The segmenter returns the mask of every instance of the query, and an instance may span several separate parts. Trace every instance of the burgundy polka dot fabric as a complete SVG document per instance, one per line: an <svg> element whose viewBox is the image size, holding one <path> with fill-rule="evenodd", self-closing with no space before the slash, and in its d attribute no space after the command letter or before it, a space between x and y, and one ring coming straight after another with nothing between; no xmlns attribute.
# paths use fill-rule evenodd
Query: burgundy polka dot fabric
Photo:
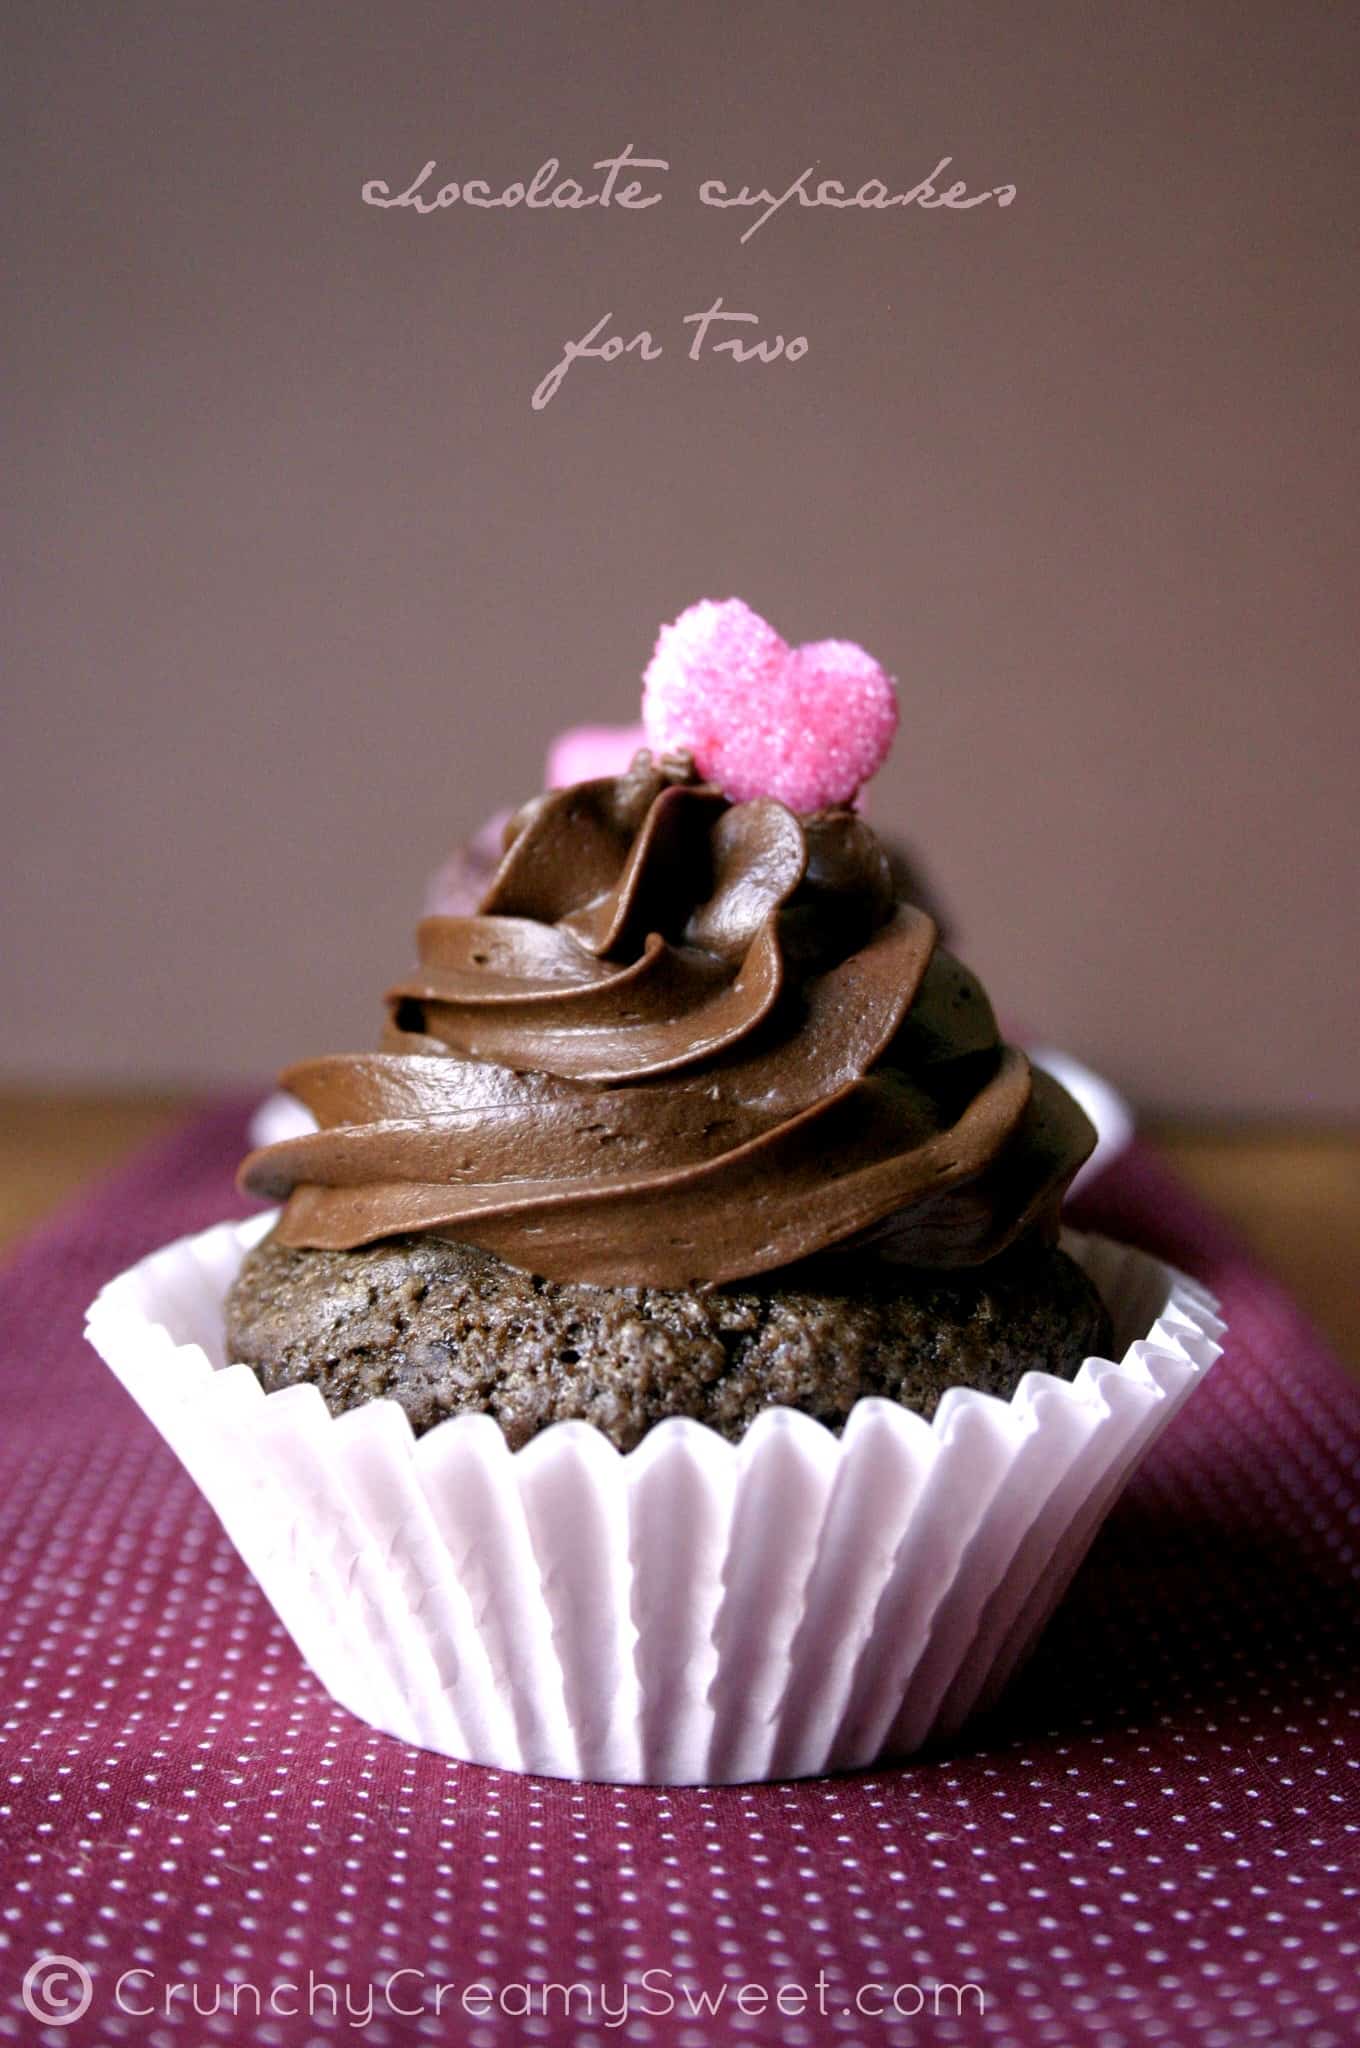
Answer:
<svg viewBox="0 0 1360 2048"><path fill-rule="evenodd" d="M308 1674L194 1488L81 1338L82 1310L104 1280L158 1243L239 1211L230 1176L245 1139L242 1105L209 1113L33 1239L0 1280L3 1735L0 2041L303 2046L451 2040L475 2048L526 2042L700 2048L729 2043L991 2044L991 2048L1344 2047L1360 2038L1357 1887L1360 1751L1356 1561L1360 1397L1286 1298L1137 1146L1089 1191L1079 1220L1169 1256L1220 1294L1231 1329L1226 1353L1118 1505L1044 1643L997 1716L947 1755L836 1780L706 1792L575 1786L452 1764L377 1735L332 1704Z"/></svg>

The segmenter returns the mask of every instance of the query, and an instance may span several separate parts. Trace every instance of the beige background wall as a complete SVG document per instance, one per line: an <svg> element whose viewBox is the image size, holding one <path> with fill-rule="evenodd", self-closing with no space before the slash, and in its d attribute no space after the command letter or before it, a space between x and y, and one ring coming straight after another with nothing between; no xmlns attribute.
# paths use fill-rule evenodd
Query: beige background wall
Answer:
<svg viewBox="0 0 1360 2048"><path fill-rule="evenodd" d="M1331 1112L1355 1106L1354 290L1356 10L1327 4L590 5L10 3L9 329L15 340L4 720L2 1065L7 1076L130 1081L259 1075L302 1052L373 1039L384 981L404 966L423 874L485 809L531 792L550 730L572 717L629 718L657 622L701 594L744 594L792 637L860 637L902 679L904 728L873 808L924 846L972 958L1002 1003L1156 1106ZM671 163L663 206L641 214L391 213L360 204L365 178L527 177L549 153L575 171L629 143ZM947 152L971 187L1016 183L1009 211L781 214L743 249L738 219L694 203L701 177L784 184L814 158L822 176L910 185ZM685 362L680 321L718 294L811 344L797 367ZM608 310L670 343L661 362L577 367L544 413L528 397L563 344Z"/></svg>

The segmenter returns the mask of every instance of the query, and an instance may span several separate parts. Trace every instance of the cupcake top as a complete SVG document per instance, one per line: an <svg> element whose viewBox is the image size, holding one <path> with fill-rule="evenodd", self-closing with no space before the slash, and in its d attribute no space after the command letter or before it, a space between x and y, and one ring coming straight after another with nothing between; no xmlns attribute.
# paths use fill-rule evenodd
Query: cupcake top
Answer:
<svg viewBox="0 0 1360 2048"><path fill-rule="evenodd" d="M939 945L931 917L898 897L884 848L847 801L797 811L772 794L735 801L698 772L690 752L642 752L624 775L589 780L535 799L509 821L502 860L475 915L427 917L419 927L419 971L390 991L381 1051L309 1060L283 1076L321 1128L251 1154L241 1170L242 1187L285 1204L276 1235L285 1246L340 1249L423 1231L470 1243L545 1278L675 1288L738 1281L820 1255L856 1251L924 1268L979 1265L1031 1230L1052 1234L1065 1185L1095 1143L1091 1125L1063 1089L1002 1041L979 981Z"/></svg>

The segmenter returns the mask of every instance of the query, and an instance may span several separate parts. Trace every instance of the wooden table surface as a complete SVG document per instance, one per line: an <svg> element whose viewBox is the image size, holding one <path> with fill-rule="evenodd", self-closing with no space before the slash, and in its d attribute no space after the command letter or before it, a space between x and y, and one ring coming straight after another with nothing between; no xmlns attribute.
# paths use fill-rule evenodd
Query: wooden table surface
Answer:
<svg viewBox="0 0 1360 2048"><path fill-rule="evenodd" d="M1163 1154L1199 1193L1237 1226L1264 1264L1273 1269L1331 1339L1345 1363L1360 1372L1360 1286L1356 1285L1360 1238L1360 1130L1185 1123L1157 1123L1149 1133ZM93 1095L0 1091L0 1251L142 1143L171 1127L193 1109L193 1098L185 1095Z"/></svg>

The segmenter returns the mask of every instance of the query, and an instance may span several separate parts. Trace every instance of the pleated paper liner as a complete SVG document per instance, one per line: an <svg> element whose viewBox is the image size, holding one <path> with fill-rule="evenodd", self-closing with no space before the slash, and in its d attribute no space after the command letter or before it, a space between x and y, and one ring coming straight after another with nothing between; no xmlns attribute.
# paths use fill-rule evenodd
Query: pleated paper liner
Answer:
<svg viewBox="0 0 1360 2048"><path fill-rule="evenodd" d="M514 1454L489 1416L455 1417L416 1440L399 1405L380 1399L334 1419L312 1386L265 1394L250 1370L223 1357L223 1300L245 1253L274 1220L267 1215L170 1244L107 1285L90 1309L86 1334L198 1483L317 1678L338 1701L378 1729L451 1757L578 1780L710 1784L799 1777L910 1754L994 1700L1039 1633L1130 1472L1218 1355L1223 1327L1205 1290L1148 1256L1097 1238L1064 1239L1110 1307L1122 1359L1088 1359L1072 1382L1031 1372L1008 1403L964 1388L948 1391L931 1423L881 1398L860 1401L839 1437L793 1410L767 1410L735 1446L695 1421L663 1421L627 1456L584 1421L555 1425Z"/></svg>

